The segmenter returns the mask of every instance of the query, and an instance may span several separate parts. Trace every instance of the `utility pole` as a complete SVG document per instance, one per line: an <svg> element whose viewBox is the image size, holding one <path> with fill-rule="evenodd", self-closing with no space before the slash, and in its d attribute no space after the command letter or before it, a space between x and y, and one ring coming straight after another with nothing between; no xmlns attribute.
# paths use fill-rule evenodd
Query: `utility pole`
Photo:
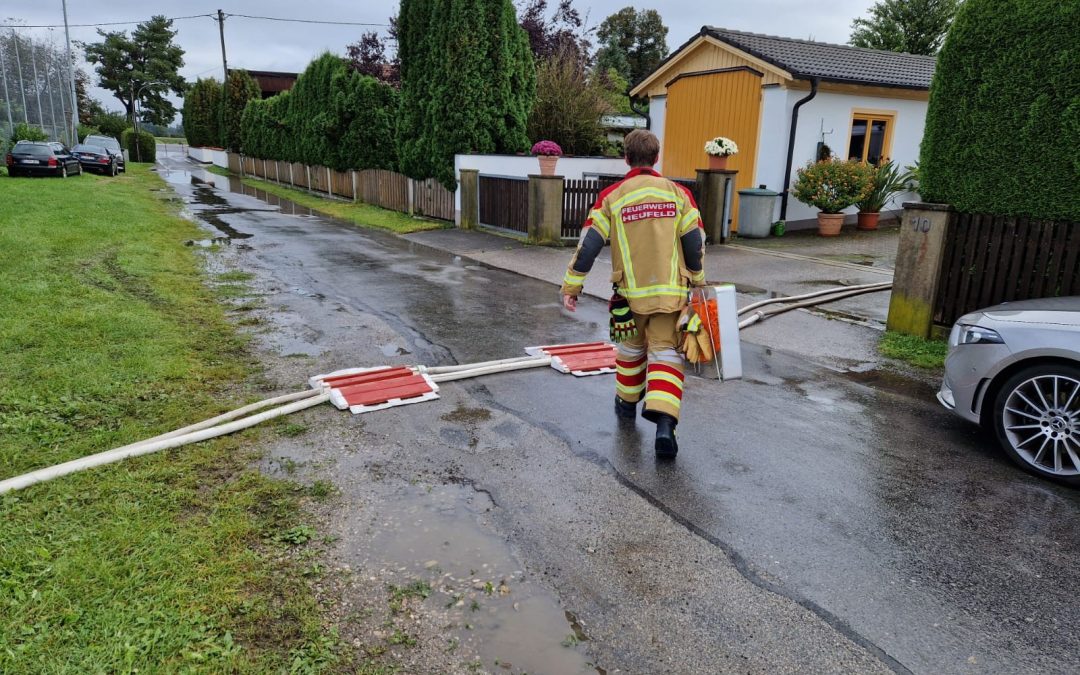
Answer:
<svg viewBox="0 0 1080 675"><path fill-rule="evenodd" d="M217 12L217 21L219 24L219 31L221 47L223 67L224 76L223 77L223 83L227 81L228 77L228 72L224 34L224 26L225 16L222 10L218 9Z"/></svg>
<svg viewBox="0 0 1080 675"><path fill-rule="evenodd" d="M72 116L71 120L72 126L72 137L77 137L77 131L79 123L79 118L77 106L78 102L74 68L71 52L69 28L66 4L66 0L62 0L65 30L66 48L66 56L70 82L70 92L72 107Z"/></svg>

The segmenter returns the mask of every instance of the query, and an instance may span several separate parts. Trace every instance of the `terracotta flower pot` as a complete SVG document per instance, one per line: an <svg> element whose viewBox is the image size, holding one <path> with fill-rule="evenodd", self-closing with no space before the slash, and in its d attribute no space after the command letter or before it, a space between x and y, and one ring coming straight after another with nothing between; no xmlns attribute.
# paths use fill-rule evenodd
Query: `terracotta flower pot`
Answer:
<svg viewBox="0 0 1080 675"><path fill-rule="evenodd" d="M708 155L708 168L711 170L726 170L728 162L729 156L724 156Z"/></svg>
<svg viewBox="0 0 1080 675"><path fill-rule="evenodd" d="M862 212L860 211L857 216L857 230L874 230L878 229L878 221L880 216L880 212Z"/></svg>
<svg viewBox="0 0 1080 675"><path fill-rule="evenodd" d="M538 157L540 168L540 175L545 176L554 176L556 165L558 160L558 156L549 156L543 155Z"/></svg>
<svg viewBox="0 0 1080 675"><path fill-rule="evenodd" d="M842 225L844 221L844 213L831 214L819 212L817 216L818 224L818 232L820 236L837 236L840 234Z"/></svg>

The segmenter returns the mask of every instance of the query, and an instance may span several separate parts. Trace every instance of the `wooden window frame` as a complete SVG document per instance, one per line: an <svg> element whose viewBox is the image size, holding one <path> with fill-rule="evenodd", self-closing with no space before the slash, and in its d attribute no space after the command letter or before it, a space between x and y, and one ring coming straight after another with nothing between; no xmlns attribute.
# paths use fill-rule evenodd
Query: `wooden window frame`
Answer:
<svg viewBox="0 0 1080 675"><path fill-rule="evenodd" d="M851 142L853 126L856 121L867 121L867 135L864 143L862 156L860 161L866 163L869 150L869 133L873 121L886 121L885 137L883 142L881 159L886 160L892 157L891 149L897 116L897 110L879 110L855 108L851 112L848 133L848 140L844 157L849 159L851 152Z"/></svg>

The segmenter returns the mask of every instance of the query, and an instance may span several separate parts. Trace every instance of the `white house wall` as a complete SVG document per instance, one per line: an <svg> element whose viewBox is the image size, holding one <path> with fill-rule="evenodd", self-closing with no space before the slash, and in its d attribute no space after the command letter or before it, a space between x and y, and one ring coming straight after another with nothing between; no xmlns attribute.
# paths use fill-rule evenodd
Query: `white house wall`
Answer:
<svg viewBox="0 0 1080 675"><path fill-rule="evenodd" d="M664 146L664 132L666 116L666 96L657 96L651 98L649 104L650 130L659 138L661 151L657 164L657 169L663 174L663 154L662 150Z"/></svg>
<svg viewBox="0 0 1080 675"><path fill-rule="evenodd" d="M822 127L826 133L824 141L838 157L846 157L853 110L886 111L896 114L889 157L902 167L914 164L917 159L925 123L927 102L922 101L826 92L819 92L816 97L800 108L792 166L792 181L795 177L795 170L815 158ZM807 95L809 91L767 88L763 92L762 121L759 140L759 152L754 185L764 184L770 189L782 191L791 113L796 102ZM789 226L811 225L816 218L817 210L789 197L787 219ZM902 202L917 198L913 193L905 193L886 206L886 210L898 210ZM774 218L779 218L780 201L778 197ZM853 214L857 211L852 206L844 213Z"/></svg>

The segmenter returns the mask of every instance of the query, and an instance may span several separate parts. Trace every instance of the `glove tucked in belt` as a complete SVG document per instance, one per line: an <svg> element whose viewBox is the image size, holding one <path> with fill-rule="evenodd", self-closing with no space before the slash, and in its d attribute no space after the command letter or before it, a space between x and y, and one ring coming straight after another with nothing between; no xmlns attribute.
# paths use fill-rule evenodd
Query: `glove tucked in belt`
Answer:
<svg viewBox="0 0 1080 675"><path fill-rule="evenodd" d="M609 334L612 342L619 343L636 337L638 333L635 321L627 300L616 291L609 301L609 311L610 315Z"/></svg>

